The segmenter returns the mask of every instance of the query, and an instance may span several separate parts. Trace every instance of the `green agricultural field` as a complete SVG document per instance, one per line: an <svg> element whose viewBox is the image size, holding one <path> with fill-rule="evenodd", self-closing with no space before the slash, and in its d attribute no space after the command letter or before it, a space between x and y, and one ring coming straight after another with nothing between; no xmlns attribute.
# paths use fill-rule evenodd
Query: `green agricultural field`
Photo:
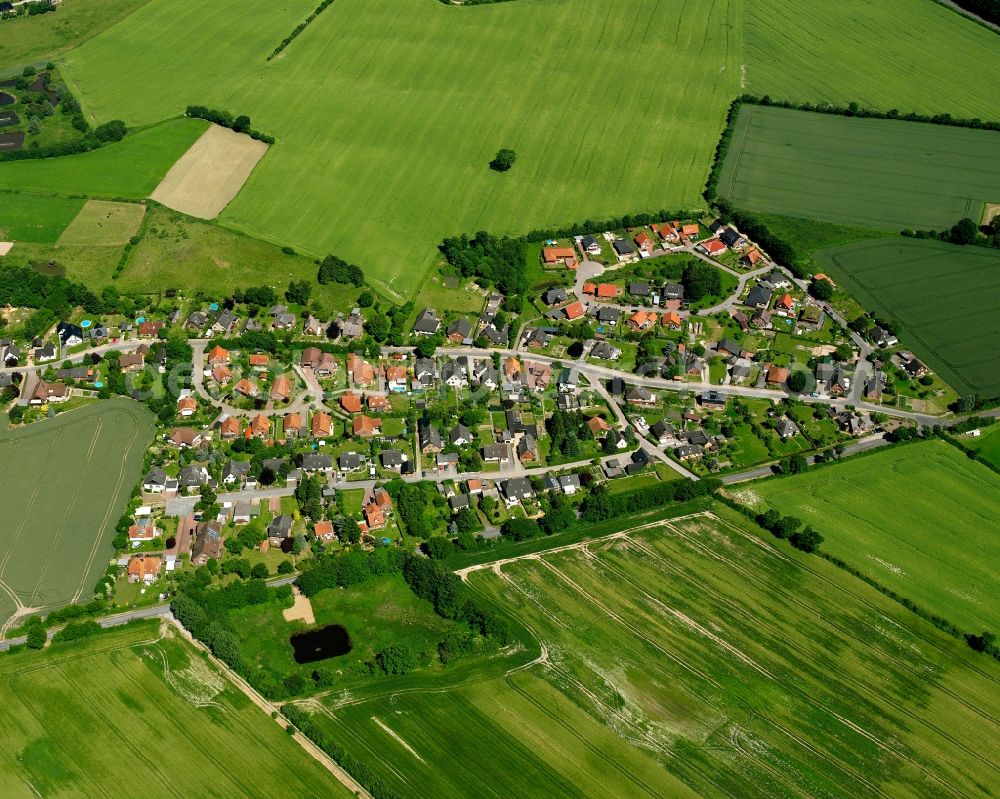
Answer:
<svg viewBox="0 0 1000 799"><path fill-rule="evenodd" d="M153 0L121 24L66 55L65 68L94 119L119 118L144 125L181 113L188 103L214 105L250 115L254 126L278 138L220 222L317 256L333 251L362 265L377 285L408 298L434 262L434 247L445 236L482 229L521 232L537 226L643 209L703 204L700 195L727 102L739 91L740 1L721 8L709 0L692 0L683 11L690 25L667 24L678 12L676 4L659 0L575 0L561 3L515 2L468 8L448 7L433 0L336 0L277 58L267 63L266 54L315 7L315 1L222 0L205 8ZM486 168L497 149L506 145L518 151L516 167L502 176ZM220 36L237 46L217 48Z"/></svg>
<svg viewBox="0 0 1000 799"><path fill-rule="evenodd" d="M995 33L930 0L841 0L835 4L820 0L796 0L793 14L784 0L745 0L744 89L750 93L801 102L859 103L863 107L931 114L946 113L965 118L1000 119L1000 97L992 77L1000 71L1000 54Z"/></svg>
<svg viewBox="0 0 1000 799"><path fill-rule="evenodd" d="M737 117L732 143L720 174L718 193L739 207L851 225L897 231L903 228L941 229L966 216L980 220L985 203L995 201L1000 193L1000 161L994 155L1000 148L999 132L890 120L853 118L744 104Z"/></svg>
<svg viewBox="0 0 1000 799"><path fill-rule="evenodd" d="M1000 668L829 563L773 545L763 532L727 508L688 516L530 558L504 562L469 573L470 585L512 612L538 642L531 650L497 661L448 684L423 677L329 695L320 707L310 702L315 720L355 757L364 761L403 797L463 797L472 795L560 797L871 796L929 797L978 795L997 758Z"/></svg>
<svg viewBox="0 0 1000 799"><path fill-rule="evenodd" d="M895 318L901 326L900 339L960 394L977 393L985 397L1000 396L1000 329L997 324L1000 298L1000 252L980 247L963 247L930 240L898 238L864 242L818 251L815 255L818 270L829 273L868 309L881 317Z"/></svg>
<svg viewBox="0 0 1000 799"><path fill-rule="evenodd" d="M92 404L22 428L0 432L0 506L4 507L5 521L0 527L0 587L4 604L0 609L0 625L13 612L12 601L20 608L48 609L74 601L91 599L92 589L114 551L110 547L114 527L141 471L144 451L153 438L153 417L145 408L129 400L120 399Z"/></svg>
<svg viewBox="0 0 1000 799"><path fill-rule="evenodd" d="M58 158L0 162L0 189L31 191L39 194L78 195L112 199L142 199L150 194L173 164L207 128L208 122L181 117L130 134L120 141L94 151Z"/></svg>
<svg viewBox="0 0 1000 799"><path fill-rule="evenodd" d="M0 241L6 241L51 244L57 240L63 231L78 214L85 201L78 198L43 196L0 191Z"/></svg>
<svg viewBox="0 0 1000 799"><path fill-rule="evenodd" d="M1000 628L1000 583L994 566L1000 556L1000 521L996 513L1000 487L1000 476L966 457L960 450L938 440L893 449L785 479L756 483L747 490L760 509L768 505L811 524L825 536L824 551L841 558L883 584L966 631Z"/></svg>
<svg viewBox="0 0 1000 799"><path fill-rule="evenodd" d="M56 645L44 652L26 652L0 661L0 696L6 722L0 730L0 794L7 798L122 796L167 797L190 796L302 797L344 799L353 795L285 732L172 629L162 634L156 621L105 633L90 641Z"/></svg>
<svg viewBox="0 0 1000 799"><path fill-rule="evenodd" d="M9 71L19 73L23 65L37 63L41 64L67 50L80 44L102 30L110 27L144 4L148 0L63 0L55 13L4 20L0 45L0 76Z"/></svg>

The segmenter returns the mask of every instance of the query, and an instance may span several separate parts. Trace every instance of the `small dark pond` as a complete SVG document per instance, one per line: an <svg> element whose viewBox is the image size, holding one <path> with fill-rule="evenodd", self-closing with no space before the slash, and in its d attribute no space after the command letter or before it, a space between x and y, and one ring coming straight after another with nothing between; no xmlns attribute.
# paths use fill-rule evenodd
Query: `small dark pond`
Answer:
<svg viewBox="0 0 1000 799"><path fill-rule="evenodd" d="M347 629L340 625L328 625L323 627L293 634L290 638L294 651L294 658L297 663L301 664L314 662L350 653L352 645Z"/></svg>

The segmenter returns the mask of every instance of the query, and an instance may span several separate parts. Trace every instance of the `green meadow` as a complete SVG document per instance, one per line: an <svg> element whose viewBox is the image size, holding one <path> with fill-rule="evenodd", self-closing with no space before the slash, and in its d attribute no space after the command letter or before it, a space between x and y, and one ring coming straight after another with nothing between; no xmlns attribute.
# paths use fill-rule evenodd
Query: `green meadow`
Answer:
<svg viewBox="0 0 1000 799"><path fill-rule="evenodd" d="M180 117L131 133L120 141L93 151L56 158L0 162L0 189L69 196L83 195L111 199L142 199L150 194L173 164L197 139L208 128L208 122Z"/></svg>
<svg viewBox="0 0 1000 799"><path fill-rule="evenodd" d="M42 244L54 244L66 227L72 222L86 202L80 198L58 197L0 191L0 241L24 242Z"/></svg>
<svg viewBox="0 0 1000 799"><path fill-rule="evenodd" d="M982 428L980 437L961 436L961 440L964 445L978 453L980 457L1000 469L1000 425Z"/></svg>
<svg viewBox="0 0 1000 799"><path fill-rule="evenodd" d="M0 794L11 799L46 797L142 796L147 797L298 797L344 799L353 795L187 642L172 627L162 632L157 621L120 628L84 642L55 644L44 652L24 652L0 659L0 694L5 722L0 731Z"/></svg>
<svg viewBox="0 0 1000 799"><path fill-rule="evenodd" d="M718 506L713 512L677 518L553 552L499 563L467 574L472 587L514 615L532 643L526 650L445 681L422 676L338 692L302 706L352 755L364 761L402 797L490 795L532 797L898 796L902 798L979 795L997 760L1000 668L831 564L780 546L741 516Z"/></svg>
<svg viewBox="0 0 1000 799"><path fill-rule="evenodd" d="M111 537L125 502L140 475L144 453L153 436L153 416L132 400L118 399L89 405L25 427L0 432L0 504L4 509L6 521L0 526L0 624L14 611L13 599L26 608L50 609L74 601L90 601L93 588L112 554Z"/></svg>
<svg viewBox="0 0 1000 799"><path fill-rule="evenodd" d="M718 193L739 207L842 224L897 231L904 228L942 229L967 216L979 221L985 204L1000 194L1000 161L994 156L1000 147L1000 132L890 120L854 118L745 104L739 111L731 145L720 175Z"/></svg>
<svg viewBox="0 0 1000 799"><path fill-rule="evenodd" d="M880 317L897 319L901 327L900 339L960 394L976 393L984 397L1000 396L1000 329L996 323L1000 309L1000 252L982 247L952 245L938 241L897 237L866 241L820 250L814 254L817 270L830 274L866 308Z"/></svg>
<svg viewBox="0 0 1000 799"><path fill-rule="evenodd" d="M770 506L814 526L825 538L823 549L967 632L1000 629L1000 583L994 566L1000 556L1000 521L996 513L1000 487L1000 476L945 442L933 441L897 448L783 479L758 482L748 489L759 509Z"/></svg>

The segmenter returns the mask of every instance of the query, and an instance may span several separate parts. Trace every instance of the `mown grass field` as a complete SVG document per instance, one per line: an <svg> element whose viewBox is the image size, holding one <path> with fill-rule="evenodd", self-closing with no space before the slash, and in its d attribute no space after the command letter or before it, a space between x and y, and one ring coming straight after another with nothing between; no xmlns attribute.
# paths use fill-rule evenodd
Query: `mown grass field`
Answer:
<svg viewBox="0 0 1000 799"><path fill-rule="evenodd" d="M761 531L727 508L711 514L686 517L571 548L470 573L471 586L510 610L540 642L539 648L493 665L449 688L425 679L329 695L316 716L355 757L362 758L404 797L489 795L530 797L825 796L962 796L979 794L996 768L1000 665L974 653L860 582L819 559L775 548Z"/></svg>
<svg viewBox="0 0 1000 799"><path fill-rule="evenodd" d="M79 212L85 201L79 198L55 197L0 191L0 241L26 242L44 244L53 244Z"/></svg>
<svg viewBox="0 0 1000 799"><path fill-rule="evenodd" d="M1000 328L997 324L1000 300L1000 252L978 247L963 247L930 240L919 240L898 237L857 243L818 251L814 256L818 270L830 274L868 309L881 317L895 318L901 325L900 339L960 394L977 393L985 397L1000 396Z"/></svg>
<svg viewBox="0 0 1000 799"><path fill-rule="evenodd" d="M884 0L875 4L866 0L846 0L833 4L819 0L798 0L792 14L783 0L745 0L745 89L750 93L801 102L827 102L845 105L853 100L865 107L934 114L946 112L966 118L1000 119L1000 95L991 76L1000 71L1000 51L996 46L996 34L931 0Z"/></svg>
<svg viewBox="0 0 1000 799"><path fill-rule="evenodd" d="M275 61L264 61L275 45L315 7L313 0L276 4L258 0L223 0L208 7L181 7L165 0L154 0L123 23L67 55L65 62L87 110L99 119L118 117L145 124L182 112L193 101L249 114L255 126L279 139L221 218L222 223L318 255L333 251L362 265L379 286L408 297L434 261L435 246L444 236L481 229L522 232L534 227L641 209L703 204L700 195L727 101L739 90L740 2L721 8L708 0L692 0L683 12L692 25L666 25L679 8L666 0L578 0L568 3L507 3L471 8L450 8L430 0L336 0ZM505 145L518 151L517 166L504 176L488 170L487 163ZM222 48L214 45L222 37L240 45ZM130 80L120 79L126 63Z"/></svg>
<svg viewBox="0 0 1000 799"><path fill-rule="evenodd" d="M80 195L109 199L142 199L149 195L172 165L206 129L209 124L201 120L183 118L173 119L130 134L120 141L90 152L57 158L4 162L0 164L0 189L27 191L39 194Z"/></svg>
<svg viewBox="0 0 1000 799"><path fill-rule="evenodd" d="M731 145L720 176L718 192L739 207L830 222L896 231L904 228L942 229L967 216L979 221L984 205L1000 193L1000 160L995 155L1000 148L1000 132L888 120L853 118L744 104L738 115Z"/></svg>
<svg viewBox="0 0 1000 799"><path fill-rule="evenodd" d="M27 608L51 608L79 599L90 600L92 589L113 553L111 543L114 527L141 471L144 451L154 437L153 417L143 407L129 400L120 399L93 404L26 427L0 433L0 505L4 510L4 522L0 527L0 586L4 599L2 622L11 614L13 598Z"/></svg>
<svg viewBox="0 0 1000 799"><path fill-rule="evenodd" d="M943 441L932 441L889 450L786 479L756 483L748 489L761 503L810 523L826 537L822 549L844 560L900 594L967 631L1000 628L1000 583L994 566L1000 556L1000 521L996 513L1000 487L1000 476Z"/></svg>
<svg viewBox="0 0 1000 799"><path fill-rule="evenodd" d="M0 695L6 720L0 731L0 794L11 799L45 796L76 797L112 796L177 797L181 796L328 797L343 799L353 795L225 678L173 630L163 638L157 621L115 630L83 643L55 645L47 652L20 654L0 660Z"/></svg>

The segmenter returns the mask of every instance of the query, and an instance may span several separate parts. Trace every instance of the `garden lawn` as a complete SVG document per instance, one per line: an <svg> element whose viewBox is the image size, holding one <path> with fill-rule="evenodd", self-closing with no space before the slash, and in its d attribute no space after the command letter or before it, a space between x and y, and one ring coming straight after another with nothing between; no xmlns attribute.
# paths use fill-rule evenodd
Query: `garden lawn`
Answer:
<svg viewBox="0 0 1000 799"><path fill-rule="evenodd" d="M0 241L23 242L41 244L53 244L77 215L84 204L84 200L77 198L42 196L12 192L0 191ZM21 254L17 248L15 254Z"/></svg>
<svg viewBox="0 0 1000 799"><path fill-rule="evenodd" d="M996 324L1000 309L1000 251L971 246L962 247L937 241L912 239L899 237L852 244L819 251L815 255L818 268L828 273L880 318L895 318L900 325L899 339L960 394L976 393L984 397L1000 396L1000 327Z"/></svg>
<svg viewBox="0 0 1000 799"><path fill-rule="evenodd" d="M55 158L0 162L0 189L28 191L40 194L79 195L111 199L141 199L150 194L170 167L194 142L209 125L205 121L182 118L174 119L129 134L120 141L89 152Z"/></svg>
<svg viewBox="0 0 1000 799"><path fill-rule="evenodd" d="M0 701L3 705L5 722L0 731L0 794L11 799L42 796L87 797L102 795L140 795L153 799L182 796L301 797L344 799L353 795L305 751L282 728L258 708L172 629L161 638L158 621L113 630L88 641L54 645L48 650L5 657L0 665Z"/></svg>
<svg viewBox="0 0 1000 799"><path fill-rule="evenodd" d="M906 228L935 229L949 227L962 217L981 218L985 203L996 200L1000 178L1000 132L891 120L854 118L745 104L739 111L731 144L720 175L718 193L739 207L842 224L889 230Z"/></svg>
<svg viewBox="0 0 1000 799"><path fill-rule="evenodd" d="M91 117L147 124L181 113L190 102L250 115L254 126L278 139L221 218L222 223L318 256L333 251L363 266L370 279L397 298L409 298L435 261L435 248L444 236L480 230L523 232L536 227L634 211L703 205L700 195L728 101L739 91L741 1L720 7L709 0L690 0L681 26L663 25L678 9L665 0L576 0L566 3L502 3L471 8L448 7L428 0L336 0L278 57L268 63L266 55L315 8L315 0L222 0L206 8L153 0L120 25L66 55L64 65ZM501 146L517 151L517 165L502 175L487 166ZM650 92L669 75L671 90Z"/></svg>
<svg viewBox="0 0 1000 799"><path fill-rule="evenodd" d="M996 512L1000 486L1000 476L968 458L958 449L937 440L887 450L787 478L754 483L751 490L760 500L759 508L770 506L814 526L825 538L823 550L840 558L905 597L967 631L996 630L1000 627L1000 584L995 567L1000 554L1000 521Z"/></svg>
<svg viewBox="0 0 1000 799"><path fill-rule="evenodd" d="M28 607L49 609L78 600L89 601L98 576L102 575L113 552L111 542L117 521L141 471L144 451L154 437L153 417L144 407L129 400L118 399L96 403L0 435L0 502L7 521L0 526L0 589Z"/></svg>
<svg viewBox="0 0 1000 799"><path fill-rule="evenodd" d="M772 539L733 511L720 509L622 533L618 537L481 569L467 575L472 588L513 613L533 641L529 651L479 666L480 680L403 678L389 691L380 686L351 692L350 703L332 695L312 717L355 757L364 761L402 797L491 795L529 797L901 796L977 794L977 778L997 757L1000 667L830 564L771 544Z"/></svg>

